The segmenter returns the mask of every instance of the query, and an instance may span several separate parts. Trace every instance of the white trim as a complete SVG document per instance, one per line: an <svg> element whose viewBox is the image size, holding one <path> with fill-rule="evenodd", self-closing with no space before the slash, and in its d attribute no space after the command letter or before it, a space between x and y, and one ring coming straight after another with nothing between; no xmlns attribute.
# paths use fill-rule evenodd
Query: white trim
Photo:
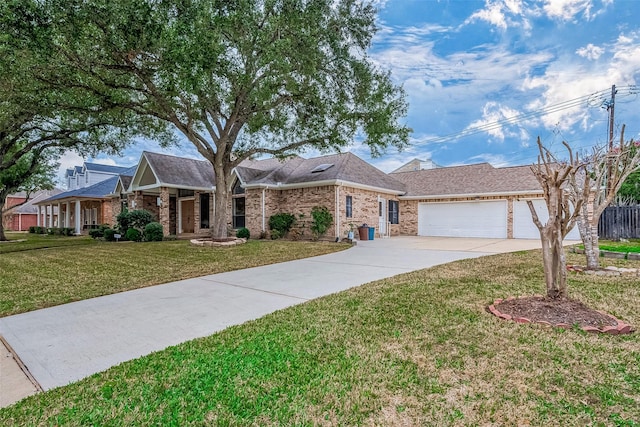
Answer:
<svg viewBox="0 0 640 427"><path fill-rule="evenodd" d="M542 196L543 193L538 190L532 190L530 191L508 192L482 193L476 193L454 194L431 195L427 196L404 196L400 195L398 199L405 200L422 200L445 199L465 198L476 197L492 197L513 196L517 196L536 197L536 195Z"/></svg>
<svg viewBox="0 0 640 427"><path fill-rule="evenodd" d="M396 195L400 195L404 193L404 191L392 190L378 187L355 183L337 179L332 180L328 180L309 182L290 184L281 184L277 185L269 184L250 184L243 187L246 189L252 189L261 188L281 190L328 186L342 186L388 194Z"/></svg>

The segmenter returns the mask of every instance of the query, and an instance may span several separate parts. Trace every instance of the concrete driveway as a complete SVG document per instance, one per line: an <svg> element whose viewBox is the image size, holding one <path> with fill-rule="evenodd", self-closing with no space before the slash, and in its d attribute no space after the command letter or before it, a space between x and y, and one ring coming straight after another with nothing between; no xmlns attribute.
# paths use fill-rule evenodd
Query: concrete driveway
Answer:
<svg viewBox="0 0 640 427"><path fill-rule="evenodd" d="M200 277L77 302L12 316L0 318L0 332L44 390L65 385L118 364L191 339L210 335L224 329L290 306L376 280L461 259L541 247L538 240L396 237L360 242L353 248L337 253L295 261Z"/></svg>

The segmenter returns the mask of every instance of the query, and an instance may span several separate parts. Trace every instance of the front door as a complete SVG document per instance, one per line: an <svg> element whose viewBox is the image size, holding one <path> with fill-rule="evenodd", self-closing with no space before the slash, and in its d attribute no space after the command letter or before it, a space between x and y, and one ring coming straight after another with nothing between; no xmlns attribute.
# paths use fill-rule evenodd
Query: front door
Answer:
<svg viewBox="0 0 640 427"><path fill-rule="evenodd" d="M379 209L379 224L378 231L381 236L383 236L386 234L387 220L387 204L385 199L380 198L378 199Z"/></svg>
<svg viewBox="0 0 640 427"><path fill-rule="evenodd" d="M181 227L182 233L194 233L194 200L193 199L189 200L181 200Z"/></svg>

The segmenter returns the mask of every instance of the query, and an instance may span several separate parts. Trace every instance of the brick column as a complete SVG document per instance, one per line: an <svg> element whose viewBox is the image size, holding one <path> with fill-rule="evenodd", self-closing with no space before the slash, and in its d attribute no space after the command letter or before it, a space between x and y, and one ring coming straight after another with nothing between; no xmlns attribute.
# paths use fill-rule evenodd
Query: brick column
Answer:
<svg viewBox="0 0 640 427"><path fill-rule="evenodd" d="M196 191L194 193L194 231L197 235L201 230L200 225L201 225L200 198L200 192Z"/></svg>
<svg viewBox="0 0 640 427"><path fill-rule="evenodd" d="M508 200L507 209L508 209L507 216L507 238L509 239L513 239L514 237L514 198L509 196Z"/></svg>
<svg viewBox="0 0 640 427"><path fill-rule="evenodd" d="M163 234L166 236L170 234L170 200L169 191L167 187L160 187L160 193L161 205L159 208L159 220L162 226L163 230Z"/></svg>

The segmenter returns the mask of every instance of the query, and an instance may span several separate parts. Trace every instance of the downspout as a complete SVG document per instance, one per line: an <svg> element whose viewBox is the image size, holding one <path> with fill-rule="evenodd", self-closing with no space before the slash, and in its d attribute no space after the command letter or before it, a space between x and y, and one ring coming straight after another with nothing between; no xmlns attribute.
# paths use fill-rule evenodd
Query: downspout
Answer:
<svg viewBox="0 0 640 427"><path fill-rule="evenodd" d="M340 238L340 234L339 229L340 231L339 200L339 186L336 186L335 195L335 237Z"/></svg>
<svg viewBox="0 0 640 427"><path fill-rule="evenodd" d="M261 211L262 209L262 232L266 232L265 223L265 216L266 212L265 203L265 193L266 189L264 187L262 190Z"/></svg>

